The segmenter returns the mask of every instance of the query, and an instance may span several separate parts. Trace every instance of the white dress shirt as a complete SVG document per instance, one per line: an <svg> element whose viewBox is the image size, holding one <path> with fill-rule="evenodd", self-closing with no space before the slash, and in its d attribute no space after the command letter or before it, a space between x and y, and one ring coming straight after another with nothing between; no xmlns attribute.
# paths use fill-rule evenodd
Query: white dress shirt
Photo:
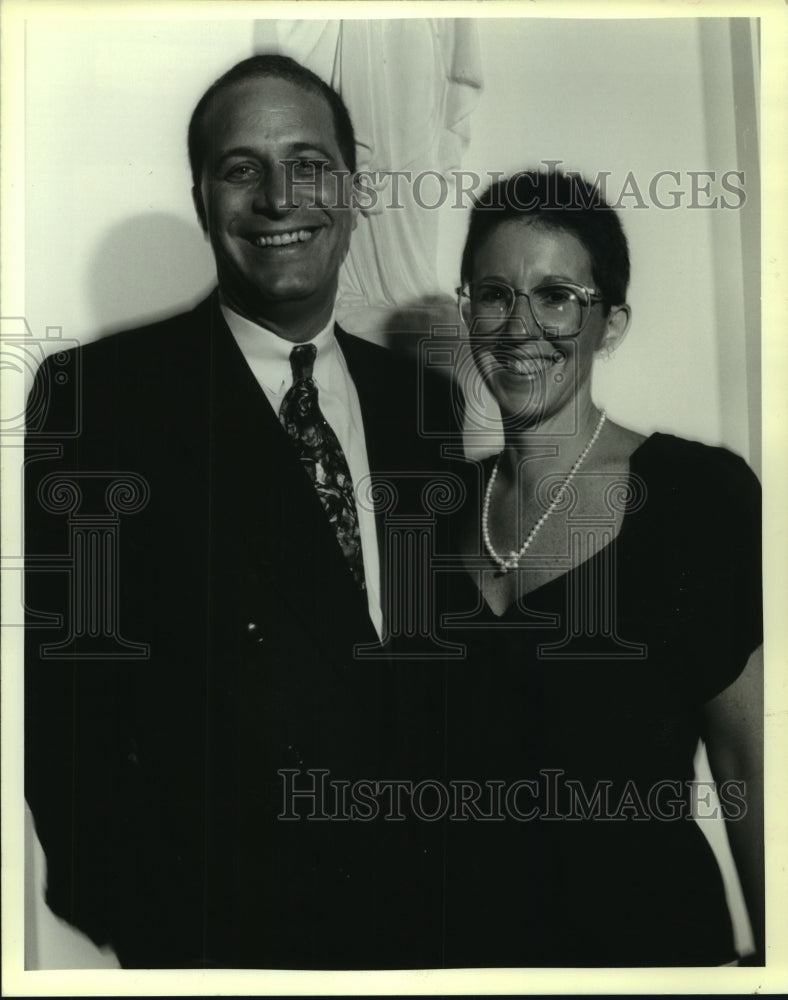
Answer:
<svg viewBox="0 0 788 1000"><path fill-rule="evenodd" d="M380 594L380 566L375 517L370 502L363 502L364 489L357 486L370 473L359 399L345 359L334 335L334 315L329 322L311 341L317 350L313 371L321 411L334 431L345 454L355 489L369 613L379 637L383 635L382 612ZM263 327L239 315L222 303L221 310L234 338L277 417L285 395L293 383L290 354L295 345Z"/></svg>

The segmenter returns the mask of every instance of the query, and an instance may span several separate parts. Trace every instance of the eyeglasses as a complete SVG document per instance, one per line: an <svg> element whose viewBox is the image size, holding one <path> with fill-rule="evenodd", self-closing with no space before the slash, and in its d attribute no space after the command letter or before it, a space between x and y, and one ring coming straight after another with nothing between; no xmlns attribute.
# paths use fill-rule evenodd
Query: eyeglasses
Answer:
<svg viewBox="0 0 788 1000"><path fill-rule="evenodd" d="M491 280L467 283L457 289L460 317L472 333L478 335L493 334L502 328L512 315L517 297L524 297L528 302L531 316L544 337L552 340L577 336L587 323L593 305L604 300L597 290L567 282L542 284L528 292L516 289L502 282Z"/></svg>

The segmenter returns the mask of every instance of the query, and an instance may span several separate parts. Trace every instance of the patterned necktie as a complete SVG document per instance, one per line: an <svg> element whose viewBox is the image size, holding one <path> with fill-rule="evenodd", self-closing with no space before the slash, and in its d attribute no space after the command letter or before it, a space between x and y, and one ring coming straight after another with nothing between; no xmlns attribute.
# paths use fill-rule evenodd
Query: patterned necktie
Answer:
<svg viewBox="0 0 788 1000"><path fill-rule="evenodd" d="M352 481L346 458L336 435L319 408L317 387L312 376L316 350L314 344L309 343L293 347L290 358L294 382L282 401L279 414L280 421L293 442L304 467L314 485L359 590L366 590L358 517Z"/></svg>

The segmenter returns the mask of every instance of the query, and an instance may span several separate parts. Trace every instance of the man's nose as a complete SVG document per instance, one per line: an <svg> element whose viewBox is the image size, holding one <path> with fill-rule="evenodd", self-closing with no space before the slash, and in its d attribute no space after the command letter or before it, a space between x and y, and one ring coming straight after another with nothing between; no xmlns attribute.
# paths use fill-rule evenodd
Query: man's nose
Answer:
<svg viewBox="0 0 788 1000"><path fill-rule="evenodd" d="M253 211L273 217L281 217L292 211L296 206L294 200L294 186L288 174L286 165L279 163L274 163L269 168L262 172L254 192Z"/></svg>

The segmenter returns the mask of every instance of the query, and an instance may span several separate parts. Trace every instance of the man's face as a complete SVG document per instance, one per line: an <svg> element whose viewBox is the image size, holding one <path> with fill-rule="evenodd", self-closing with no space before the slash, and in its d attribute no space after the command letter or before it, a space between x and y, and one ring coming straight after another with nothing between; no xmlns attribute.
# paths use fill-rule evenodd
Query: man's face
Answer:
<svg viewBox="0 0 788 1000"><path fill-rule="evenodd" d="M346 255L356 216L351 204L351 181L338 145L330 106L321 95L274 76L241 81L220 92L208 107L201 126L205 156L200 187L193 192L198 213L212 245L222 297L232 309L292 341L308 340L328 322L335 300L340 266ZM297 161L287 167L282 161Z"/></svg>

